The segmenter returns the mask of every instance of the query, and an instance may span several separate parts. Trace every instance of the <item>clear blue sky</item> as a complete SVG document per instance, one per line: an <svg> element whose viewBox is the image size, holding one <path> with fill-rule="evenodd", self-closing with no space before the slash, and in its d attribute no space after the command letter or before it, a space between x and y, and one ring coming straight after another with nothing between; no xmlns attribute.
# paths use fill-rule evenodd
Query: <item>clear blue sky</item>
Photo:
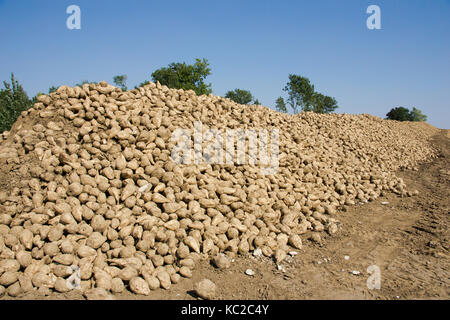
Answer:
<svg viewBox="0 0 450 320"><path fill-rule="evenodd" d="M450 0L401 0L379 1L350 0L340 1L332 0L304 1L246 0L138 1L62 0L54 1L0 0L0 27L1 39L0 62L0 80L7 80L13 71L30 96L40 91L46 92L51 85L72 85L83 80L112 82L113 75L127 74L129 88L149 78L153 71L172 62L193 62L195 58L208 58L213 74L206 79L212 83L213 93L220 96L230 89L240 88L249 90L265 105L273 107L275 99L282 94L290 72L308 77L318 90L337 99L340 113L368 113L382 117L394 106L417 107L427 114L430 123L441 128L450 128ZM66 25L66 7L74 3L81 7L81 30L67 30ZM366 25L366 8L372 4L380 5L382 30L367 30Z"/></svg>

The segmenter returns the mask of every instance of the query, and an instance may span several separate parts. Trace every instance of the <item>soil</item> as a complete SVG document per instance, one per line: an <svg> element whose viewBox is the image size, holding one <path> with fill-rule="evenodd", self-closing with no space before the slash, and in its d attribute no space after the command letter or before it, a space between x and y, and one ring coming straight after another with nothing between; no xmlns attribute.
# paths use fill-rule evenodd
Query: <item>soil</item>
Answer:
<svg viewBox="0 0 450 320"><path fill-rule="evenodd" d="M341 222L339 232L334 236L323 235L321 245L305 240L302 250L294 250L299 253L282 264L285 270L278 270L277 266L271 259L239 256L232 264L231 268L224 270L217 270L207 261L200 262L194 271L192 279L183 279L169 290L157 289L148 296L140 296L129 293L114 296L118 299L198 299L192 291L194 283L204 278L208 278L217 284L217 299L276 299L450 299L450 261L449 256L450 232L450 130L443 130L431 140L440 151L440 156L429 163L421 165L417 171L402 171L397 174L404 179L409 190L419 190L419 195L402 198L392 194L387 194L373 202L357 205L337 214L336 218ZM35 293L27 294L19 299L84 299L78 291L65 294L53 294L49 296L39 296ZM380 289L369 289L366 282L371 275L366 268L373 265L380 267L381 285ZM251 269L256 273L253 277L245 274L245 269Z"/></svg>

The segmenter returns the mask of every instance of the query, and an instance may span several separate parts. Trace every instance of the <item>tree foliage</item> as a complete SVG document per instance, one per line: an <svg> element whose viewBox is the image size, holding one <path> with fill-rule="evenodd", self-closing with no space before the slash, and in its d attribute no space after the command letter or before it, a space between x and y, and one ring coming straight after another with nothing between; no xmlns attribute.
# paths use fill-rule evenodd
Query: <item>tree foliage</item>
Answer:
<svg viewBox="0 0 450 320"><path fill-rule="evenodd" d="M304 111L311 111L312 109L314 93L315 93L314 86L310 82L308 78L297 75L290 74L289 77L289 81L283 90L288 93L287 103L291 108L294 113L299 113L300 109Z"/></svg>
<svg viewBox="0 0 450 320"><path fill-rule="evenodd" d="M127 91L126 81L127 79L127 75L118 75L113 78L113 80L114 84L120 88L123 90L121 91Z"/></svg>
<svg viewBox="0 0 450 320"><path fill-rule="evenodd" d="M410 113L411 117L411 121L414 121L423 122L427 121L427 116L422 113L422 111L414 107L413 108Z"/></svg>
<svg viewBox="0 0 450 320"><path fill-rule="evenodd" d="M251 103L254 98L250 92L250 91L240 89L236 89L232 91L228 91L225 95L225 98L228 98L239 104L247 104Z"/></svg>
<svg viewBox="0 0 450 320"><path fill-rule="evenodd" d="M323 95L323 94L315 92L313 98L313 107L312 111L316 112L317 113L330 113L334 111L338 106L337 105L337 101L332 97Z"/></svg>
<svg viewBox="0 0 450 320"><path fill-rule="evenodd" d="M211 72L208 61L205 59L196 59L196 61L193 65L189 65L184 62L182 63L172 63L167 67L161 68L153 72L152 75L153 82L159 81L163 85L165 85L171 88L189 90L193 90L198 95L209 94L213 91L211 89L211 84L205 84L205 78L212 73Z"/></svg>
<svg viewBox="0 0 450 320"><path fill-rule="evenodd" d="M403 121L416 121L418 122L427 120L427 116L423 114L422 114L421 110L418 109L414 107L411 111L408 109L404 107L398 107L391 109L386 115L386 119L392 120Z"/></svg>
<svg viewBox="0 0 450 320"><path fill-rule="evenodd" d="M32 106L32 101L28 97L26 93L23 89L22 85L15 79L14 74L11 74L11 84L5 81L3 82L4 88L0 90L0 132L2 132L10 129L22 111L26 110Z"/></svg>
<svg viewBox="0 0 450 320"><path fill-rule="evenodd" d="M313 111L317 113L328 113L332 112L338 107L335 98L327 96L315 91L315 88L308 78L299 75L289 74L289 81L283 89L288 95L286 102L281 97L276 100L276 110L283 112L288 112L287 106L289 106L293 113L297 113L301 111Z"/></svg>
<svg viewBox="0 0 450 320"><path fill-rule="evenodd" d="M146 80L145 81L140 83L139 85L134 87L136 89L140 88L141 87L150 83L150 81Z"/></svg>
<svg viewBox="0 0 450 320"><path fill-rule="evenodd" d="M387 119L401 121L410 121L410 112L407 108L401 107L397 107L392 109L386 114Z"/></svg>
<svg viewBox="0 0 450 320"><path fill-rule="evenodd" d="M278 97L275 103L277 104L275 106L277 111L287 113L287 108L284 99L282 97Z"/></svg>

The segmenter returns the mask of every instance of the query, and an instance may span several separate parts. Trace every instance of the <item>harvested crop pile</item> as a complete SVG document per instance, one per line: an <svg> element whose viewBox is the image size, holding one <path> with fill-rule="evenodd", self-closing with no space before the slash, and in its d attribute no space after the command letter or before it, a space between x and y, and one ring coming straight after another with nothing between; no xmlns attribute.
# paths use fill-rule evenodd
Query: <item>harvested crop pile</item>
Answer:
<svg viewBox="0 0 450 320"><path fill-rule="evenodd" d="M191 276L195 263L200 259L223 253L232 256L260 248L264 255L282 262L290 246L301 248L303 239L311 237L319 242L321 232L332 234L338 231L337 212L345 206L376 199L382 192L394 192L403 196L414 195L394 173L398 168L414 168L418 163L432 158L435 152L427 140L438 130L425 124L398 123L367 115L323 115L303 113L294 116L279 113L262 106L245 106L217 96L196 96L193 91L174 90L154 83L126 92L102 82L72 88L63 86L49 96L41 95L34 107L23 113L10 132L3 134L0 146L0 162L2 177L0 188L0 290L14 296L36 289L45 294L51 291L65 292L77 286L76 269L81 279L81 290L87 294L121 293L125 288L144 295L159 287L167 289L182 278ZM176 143L171 138L175 129L192 129L196 121L202 122L203 128L232 129L279 129L279 167L275 174L262 175L258 164L177 164L169 158Z"/></svg>

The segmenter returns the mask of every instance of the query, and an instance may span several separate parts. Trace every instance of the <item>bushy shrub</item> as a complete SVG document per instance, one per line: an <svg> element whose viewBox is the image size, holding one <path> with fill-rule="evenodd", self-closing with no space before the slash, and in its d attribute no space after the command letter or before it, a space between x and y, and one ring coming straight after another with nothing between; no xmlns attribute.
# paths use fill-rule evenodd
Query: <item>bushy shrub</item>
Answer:
<svg viewBox="0 0 450 320"><path fill-rule="evenodd" d="M3 82L4 86L0 91L0 132L9 130L16 120L22 111L26 110L32 106L33 102L28 97L26 93L23 89L19 82L15 79L14 74L11 74L11 84L5 81Z"/></svg>

